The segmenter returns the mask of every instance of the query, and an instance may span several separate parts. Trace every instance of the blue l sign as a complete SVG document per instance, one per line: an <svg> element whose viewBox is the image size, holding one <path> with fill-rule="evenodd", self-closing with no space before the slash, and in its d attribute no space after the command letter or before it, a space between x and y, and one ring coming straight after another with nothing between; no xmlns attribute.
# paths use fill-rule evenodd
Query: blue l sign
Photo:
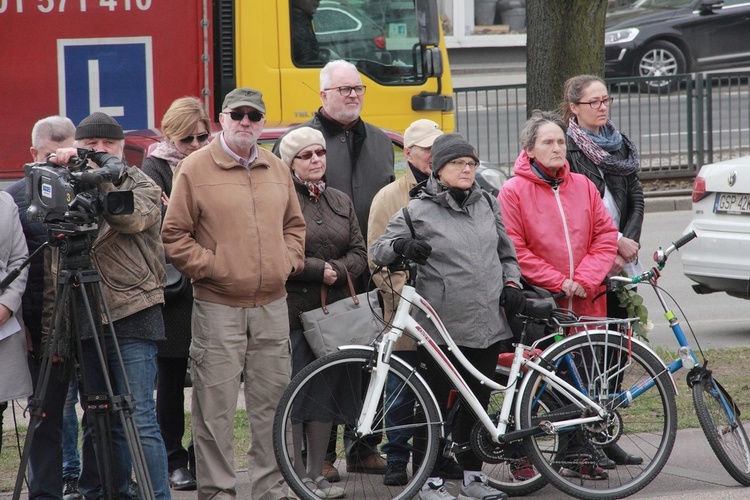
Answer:
<svg viewBox="0 0 750 500"><path fill-rule="evenodd" d="M152 48L150 37L122 38L58 39L58 73L60 114L68 117L76 124L95 111L101 111L115 118L125 130L154 128Z"/></svg>

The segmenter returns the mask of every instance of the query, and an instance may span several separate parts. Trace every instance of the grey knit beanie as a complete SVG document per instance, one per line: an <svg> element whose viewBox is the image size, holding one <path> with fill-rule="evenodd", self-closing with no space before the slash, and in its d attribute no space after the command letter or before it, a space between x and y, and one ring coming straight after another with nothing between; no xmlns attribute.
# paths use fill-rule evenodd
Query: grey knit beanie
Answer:
<svg viewBox="0 0 750 500"><path fill-rule="evenodd" d="M120 140L124 139L124 135L123 130L119 123L113 118L106 114L101 112L95 112L90 115L81 121L76 129L75 138L76 140L92 138L104 138Z"/></svg>
<svg viewBox="0 0 750 500"><path fill-rule="evenodd" d="M431 151L432 157L432 170L435 175L446 164L455 159L463 157L470 157L479 163L479 159L475 148L458 133L451 133L438 136L433 142Z"/></svg>
<svg viewBox="0 0 750 500"><path fill-rule="evenodd" d="M295 156L303 149L312 145L319 145L325 148L326 144L324 136L319 130L309 127L301 127L292 130L283 137L279 145L279 152L284 163L290 168Z"/></svg>

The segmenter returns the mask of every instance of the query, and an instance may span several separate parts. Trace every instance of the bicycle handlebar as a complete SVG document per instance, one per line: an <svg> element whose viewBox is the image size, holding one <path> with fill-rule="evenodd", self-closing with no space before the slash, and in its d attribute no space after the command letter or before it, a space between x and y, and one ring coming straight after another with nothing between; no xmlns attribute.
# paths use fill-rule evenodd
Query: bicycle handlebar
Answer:
<svg viewBox="0 0 750 500"><path fill-rule="evenodd" d="M616 282L626 284L637 284L659 276L659 272L664 268L669 255L697 237L695 231L691 231L680 238L665 250L659 248L654 254L653 258L657 265L649 270L638 276L632 278L623 276L613 276L608 279L612 282Z"/></svg>

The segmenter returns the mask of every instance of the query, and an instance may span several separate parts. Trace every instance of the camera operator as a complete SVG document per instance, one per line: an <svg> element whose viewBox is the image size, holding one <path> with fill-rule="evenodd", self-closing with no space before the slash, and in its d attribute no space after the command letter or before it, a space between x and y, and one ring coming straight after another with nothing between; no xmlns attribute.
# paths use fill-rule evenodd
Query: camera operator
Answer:
<svg viewBox="0 0 750 500"><path fill-rule="evenodd" d="M133 192L134 212L127 215L104 214L90 252L92 266L99 271L102 283L134 403L134 419L141 442L156 499L170 498L167 476L167 460L164 444L157 424L153 394L156 371L157 341L165 339L161 308L166 277L163 247L160 234L161 210L161 189L136 167L126 166L123 160L124 136L122 128L116 120L102 112L94 112L77 126L75 136L76 146L110 154L118 158L105 160L106 174L113 182L99 184L98 191L103 192L116 190ZM79 488L87 500L96 498L102 487L94 451L93 437L94 425L93 416L86 410L84 416L83 462ZM80 361L89 394L106 394L106 389L92 332L86 320L80 322L83 355ZM112 440L117 486L121 498L131 498L127 492L132 467L125 433L118 419L112 419ZM115 347L112 342L105 342L105 356L114 394L125 394L126 390ZM75 148L61 148L50 160L64 166L79 153ZM45 331L49 333L52 300L45 300ZM51 265L51 274L56 283L58 256L55 248ZM56 291L56 284L45 286L45 295Z"/></svg>

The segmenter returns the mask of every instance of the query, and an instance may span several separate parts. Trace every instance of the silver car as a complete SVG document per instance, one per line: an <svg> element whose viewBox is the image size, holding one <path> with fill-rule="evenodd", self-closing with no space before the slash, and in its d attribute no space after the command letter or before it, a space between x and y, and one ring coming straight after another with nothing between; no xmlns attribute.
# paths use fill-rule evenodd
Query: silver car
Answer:
<svg viewBox="0 0 750 500"><path fill-rule="evenodd" d="M695 231L698 238L681 250L684 275L697 283L693 287L697 293L725 292L734 297L750 299L750 156L746 156L703 166L695 180L693 188L693 219L684 232Z"/></svg>

